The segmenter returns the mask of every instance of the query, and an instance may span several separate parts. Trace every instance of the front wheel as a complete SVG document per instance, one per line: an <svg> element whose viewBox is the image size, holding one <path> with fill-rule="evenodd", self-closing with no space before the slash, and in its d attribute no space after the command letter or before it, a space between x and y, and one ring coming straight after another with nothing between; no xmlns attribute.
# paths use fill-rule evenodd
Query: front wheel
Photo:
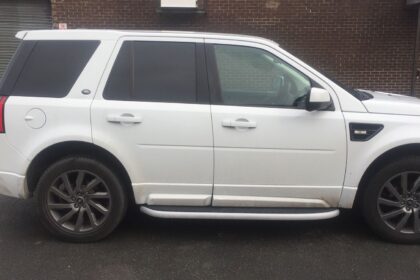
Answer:
<svg viewBox="0 0 420 280"><path fill-rule="evenodd" d="M401 159L387 165L378 172L370 181L364 194L363 201L363 212L366 220L373 230L386 239L394 242L403 243L411 243L420 242L420 157L413 156Z"/></svg>
<svg viewBox="0 0 420 280"><path fill-rule="evenodd" d="M50 232L59 238L67 241L76 242L85 242L96 241L104 238L112 232L124 216L126 209L126 198L123 187L119 180L109 168L100 162L93 159L82 157L69 157L55 163L46 170L38 182L37 191L39 209L41 221Z"/></svg>

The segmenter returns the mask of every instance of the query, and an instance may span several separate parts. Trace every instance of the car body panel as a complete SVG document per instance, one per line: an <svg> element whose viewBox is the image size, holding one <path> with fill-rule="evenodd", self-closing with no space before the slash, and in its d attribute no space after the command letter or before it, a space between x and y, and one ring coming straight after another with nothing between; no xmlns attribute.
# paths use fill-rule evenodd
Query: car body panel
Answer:
<svg viewBox="0 0 420 280"><path fill-rule="evenodd" d="M381 92L363 90L374 96L374 98L363 101L364 105L370 113L388 114L395 115L403 115L420 116L420 99L410 96Z"/></svg>
<svg viewBox="0 0 420 280"><path fill-rule="evenodd" d="M337 111L327 112L309 112L305 110L269 108L258 108L234 106L212 106L215 153L214 195L233 196L250 196L272 198L296 198L295 207L309 205L308 201L298 199L318 199L325 202L325 207L337 206L341 191L344 178L346 160L346 135L342 113ZM253 129L239 129L222 127L222 122L226 119L242 119L256 122L257 127ZM277 207L284 206L282 200L278 200ZM263 201L259 200L259 206L264 206ZM236 206L242 206L238 198ZM273 206L273 200L269 199L268 203ZM287 205L292 204L288 200Z"/></svg>
<svg viewBox="0 0 420 280"><path fill-rule="evenodd" d="M367 113L369 114L351 113L345 112L344 114L348 128L349 123L353 122L362 123L382 124L384 127L377 135L368 141L362 142L348 141L348 165L344 185L350 187L357 188L364 173L371 164L380 156L386 152L398 147L406 145L420 143L420 117L416 116L381 114Z"/></svg>
<svg viewBox="0 0 420 280"><path fill-rule="evenodd" d="M46 148L55 144L68 141L80 141L92 143L91 129L90 124L90 109L94 94L87 95L80 93L86 89L95 92L107 62L108 61L100 58L108 57L115 45L115 42L101 42L70 91L65 98L30 97L18 96L8 96L5 116L6 136L10 144L23 155L31 161L39 153ZM31 124L38 119L41 115L33 114L33 109L43 113L45 117L44 122L40 127L35 127Z"/></svg>

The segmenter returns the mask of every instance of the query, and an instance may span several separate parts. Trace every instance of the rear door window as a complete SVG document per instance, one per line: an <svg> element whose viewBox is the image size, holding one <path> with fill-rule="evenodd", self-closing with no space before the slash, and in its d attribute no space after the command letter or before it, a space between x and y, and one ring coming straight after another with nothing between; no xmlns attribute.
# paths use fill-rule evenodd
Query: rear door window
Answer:
<svg viewBox="0 0 420 280"><path fill-rule="evenodd" d="M125 42L122 46L110 74L104 93L104 98L112 100L127 100L153 102L197 103L197 96L196 43L166 42L151 42L135 41L133 42Z"/></svg>
<svg viewBox="0 0 420 280"><path fill-rule="evenodd" d="M4 79L2 87L0 91L2 95L26 96L41 97L51 97L58 98L66 96L70 91L72 87L99 45L99 41L80 41L68 40L57 41L43 40L41 41L24 41L13 59Z"/></svg>

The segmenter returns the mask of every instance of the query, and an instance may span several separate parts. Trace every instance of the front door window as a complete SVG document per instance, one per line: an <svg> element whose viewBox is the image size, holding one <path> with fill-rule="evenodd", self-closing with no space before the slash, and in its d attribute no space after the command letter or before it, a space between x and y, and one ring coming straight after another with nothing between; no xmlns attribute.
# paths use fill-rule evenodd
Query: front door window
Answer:
<svg viewBox="0 0 420 280"><path fill-rule="evenodd" d="M300 107L301 103L311 89L311 83L310 79L283 61L264 50L250 47L223 45L214 45L214 51L220 87L220 104L227 105L252 106Z"/></svg>

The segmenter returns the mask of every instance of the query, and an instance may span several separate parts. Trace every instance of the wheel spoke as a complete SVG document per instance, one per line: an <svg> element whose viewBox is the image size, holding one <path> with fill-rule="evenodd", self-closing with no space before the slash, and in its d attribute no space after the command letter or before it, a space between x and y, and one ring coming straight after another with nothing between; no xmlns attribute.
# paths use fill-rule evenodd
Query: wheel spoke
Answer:
<svg viewBox="0 0 420 280"><path fill-rule="evenodd" d="M417 191L420 187L420 175L416 180L413 185L412 192L412 193L416 193Z"/></svg>
<svg viewBox="0 0 420 280"><path fill-rule="evenodd" d="M389 200L384 198L379 198L378 200L379 204L389 206L397 207L401 207L400 203L396 201Z"/></svg>
<svg viewBox="0 0 420 280"><path fill-rule="evenodd" d="M405 212L404 211L403 209L399 209L394 211L381 215L381 217L386 220L387 220L391 218L395 217Z"/></svg>
<svg viewBox="0 0 420 280"><path fill-rule="evenodd" d="M64 174L61 176L60 177L62 180L66 190L67 190L68 195L72 195L74 192L74 191L69 180L68 175L69 174Z"/></svg>
<svg viewBox="0 0 420 280"><path fill-rule="evenodd" d="M79 171L76 179L76 189L75 187L76 192L79 192L81 189L83 181L85 176L85 172L81 171Z"/></svg>
<svg viewBox="0 0 420 280"><path fill-rule="evenodd" d="M401 176L401 186L403 191L403 195L406 196L408 192L408 173L403 173Z"/></svg>
<svg viewBox="0 0 420 280"><path fill-rule="evenodd" d="M401 202L402 198L401 196L395 188L393 184L389 182L388 181L385 185L386 188L396 197L399 202Z"/></svg>
<svg viewBox="0 0 420 280"><path fill-rule="evenodd" d="M89 205L93 207L97 210L102 214L104 214L104 215L108 213L108 209L107 209L103 206L90 200L88 203Z"/></svg>
<svg viewBox="0 0 420 280"><path fill-rule="evenodd" d="M395 229L396 231L400 232L407 223L408 220L412 213L413 212L407 212L409 213L405 213L405 214L401 220L397 225Z"/></svg>
<svg viewBox="0 0 420 280"><path fill-rule="evenodd" d="M58 209L71 209L73 208L72 204L67 204L53 203L49 203L48 205L49 209L53 209L51 210Z"/></svg>
<svg viewBox="0 0 420 280"><path fill-rule="evenodd" d="M67 195L55 187L51 187L51 192L54 194L67 202L71 203L72 201L70 197L70 196Z"/></svg>
<svg viewBox="0 0 420 280"><path fill-rule="evenodd" d="M86 211L90 222L92 227L93 228L97 227L97 223L96 218L89 205L86 206Z"/></svg>
<svg viewBox="0 0 420 280"><path fill-rule="evenodd" d="M78 214L78 215L75 227L75 231L78 232L79 232L84 220L84 211L85 210L81 209Z"/></svg>
<svg viewBox="0 0 420 280"><path fill-rule="evenodd" d="M64 223L70 219L76 214L78 210L74 209L73 209L71 210L67 213L67 214L63 216L57 221L60 225Z"/></svg>
<svg viewBox="0 0 420 280"><path fill-rule="evenodd" d="M414 232L416 233L420 233L420 210L418 209L414 211Z"/></svg>
<svg viewBox="0 0 420 280"><path fill-rule="evenodd" d="M98 185L101 181L99 179L95 178L87 184L84 190L84 191L88 192Z"/></svg>
<svg viewBox="0 0 420 280"><path fill-rule="evenodd" d="M104 192L97 192L95 193L86 195L90 198L93 199L105 199L110 197L109 194L110 193Z"/></svg>

